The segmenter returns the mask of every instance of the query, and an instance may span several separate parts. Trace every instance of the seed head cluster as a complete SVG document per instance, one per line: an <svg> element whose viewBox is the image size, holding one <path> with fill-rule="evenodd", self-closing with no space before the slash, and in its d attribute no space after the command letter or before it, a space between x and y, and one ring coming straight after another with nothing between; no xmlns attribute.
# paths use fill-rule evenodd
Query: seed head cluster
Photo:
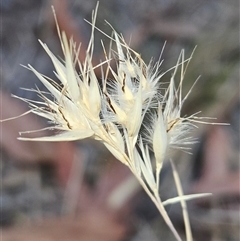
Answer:
<svg viewBox="0 0 240 241"><path fill-rule="evenodd" d="M42 141L71 141L92 138L103 143L110 152L120 161L129 167L151 198L155 200L155 204L161 202L158 196L159 184L159 177L163 162L173 148L186 150L194 141L189 135L189 131L194 127L193 123L197 122L196 116L182 117L181 112L182 106L187 97L182 97L182 85L185 72L189 59L184 60L184 51L182 51L176 65L169 71L173 72L167 87L161 81L164 74L160 72L161 62L146 64L138 53L131 49L125 41L123 37L114 30L111 39L112 44L108 54L103 44L103 50L105 58L97 67L92 65L94 43L95 15L93 15L92 33L86 53L85 61L80 62L78 58L80 50L72 40L68 40L65 33L59 33L64 59L60 60L52 53L46 44L40 43L52 61L55 69L54 71L57 81L49 78L40 73L30 65L28 67L38 78L48 90L50 95L40 90L36 90L42 101L24 100L29 103L32 113L45 118L49 121L49 130L54 130L54 135L35 138L20 137L21 140ZM95 68L101 68L102 75L100 80L96 77ZM180 79L176 87L175 82L177 72L180 72ZM165 220L171 228L171 221L165 216ZM165 214L160 204L159 209L164 217ZM150 157L152 152L154 156Z"/></svg>

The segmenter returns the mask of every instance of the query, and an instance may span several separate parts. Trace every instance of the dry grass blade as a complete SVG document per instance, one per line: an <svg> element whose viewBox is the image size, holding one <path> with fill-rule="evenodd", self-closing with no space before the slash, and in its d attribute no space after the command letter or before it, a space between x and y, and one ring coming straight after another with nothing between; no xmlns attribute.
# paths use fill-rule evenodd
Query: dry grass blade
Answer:
<svg viewBox="0 0 240 241"><path fill-rule="evenodd" d="M180 179L174 163L170 158L170 161L172 168L174 178L177 190L179 196L182 209L184 222L185 226L186 239L187 241L191 241L193 240L191 228L188 214L187 205L185 199L182 198L184 194L183 191Z"/></svg>

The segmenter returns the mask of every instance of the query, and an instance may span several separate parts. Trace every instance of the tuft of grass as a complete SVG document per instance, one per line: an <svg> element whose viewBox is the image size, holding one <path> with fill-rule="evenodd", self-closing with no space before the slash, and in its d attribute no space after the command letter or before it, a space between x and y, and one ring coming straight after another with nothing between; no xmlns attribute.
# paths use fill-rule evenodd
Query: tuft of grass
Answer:
<svg viewBox="0 0 240 241"><path fill-rule="evenodd" d="M165 209L165 205L181 202L186 230L186 236L188 241L192 240L191 229L186 204L186 200L205 196L210 194L184 195L176 169L172 161L174 177L179 196L163 201L159 192L161 170L165 159L169 157L172 149L181 149L187 152L195 141L190 135L190 131L199 123L204 123L203 117L197 117L198 113L187 116L181 116L182 107L192 89L186 95L182 97L182 84L191 57L185 60L184 51L181 52L176 64L173 68L162 73L160 71L162 61L146 64L138 53L129 47L123 37L112 28L112 36L107 36L111 41L110 49L108 53L102 43L105 60L97 66L93 66L92 61L94 46L94 36L97 8L92 15L92 32L84 62L79 62L78 57L80 49L72 40L68 40L65 34L58 29L61 44L65 60L58 59L51 51L45 43L40 43L51 59L55 68L55 75L60 84L40 73L30 65L26 67L33 72L49 91L50 95L38 89L32 91L37 91L42 100L38 102L17 97L29 104L31 112L47 119L50 125L46 129L55 131L54 135L35 138L19 137L19 140L30 141L71 141L92 138L103 143L110 152L121 162L128 167L156 206L165 221L177 240L182 240L172 223ZM161 82L161 78L171 70L172 75L168 84ZM95 73L95 68L101 68L102 76L101 86ZM180 79L176 85L176 74L180 72ZM150 152L154 153L154 159L150 158ZM112 80L107 80L111 74Z"/></svg>

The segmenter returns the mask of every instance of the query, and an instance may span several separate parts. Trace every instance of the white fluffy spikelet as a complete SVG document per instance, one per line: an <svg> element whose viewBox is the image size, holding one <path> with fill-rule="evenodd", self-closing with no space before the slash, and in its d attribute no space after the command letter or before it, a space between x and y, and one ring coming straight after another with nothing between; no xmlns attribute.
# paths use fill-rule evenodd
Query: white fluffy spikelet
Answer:
<svg viewBox="0 0 240 241"><path fill-rule="evenodd" d="M159 105L158 110L158 114L153 127L153 141L152 139L153 145L153 151L155 156L156 162L156 166L157 170L160 170L162 166L167 150L169 144L167 130L165 121L163 117L162 109L161 105Z"/></svg>

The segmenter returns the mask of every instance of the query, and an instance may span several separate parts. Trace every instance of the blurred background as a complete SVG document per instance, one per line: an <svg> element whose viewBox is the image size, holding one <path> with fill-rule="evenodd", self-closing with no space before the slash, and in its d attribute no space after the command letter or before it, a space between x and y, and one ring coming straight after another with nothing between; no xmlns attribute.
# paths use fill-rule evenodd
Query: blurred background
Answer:
<svg viewBox="0 0 240 241"><path fill-rule="evenodd" d="M239 0L207 0L197 1L181 0L100 0L96 26L111 35L111 29L105 19L123 36L133 49L139 52L147 64L150 60L157 61L164 45L162 72L173 67L182 49L188 58L197 46L185 77L183 93L187 93L196 79L202 75L185 104L183 114L190 115L200 110L202 116L216 117L215 122L230 123L230 126L199 125L193 134L200 141L192 147L192 154L176 153L173 157L180 175L185 193L211 192L214 196L188 202L189 213L195 241L236 241L240 239L240 223L239 134L240 113L239 90ZM43 128L47 126L47 122L31 114L8 122L1 123L0 144L1 194L0 192L2 241L52 241L56 240L111 241L144 241L175 240L149 199L126 168L117 161L99 144L90 140L66 143L22 142L17 140L18 132ZM54 78L53 67L47 55L39 44L38 39L46 43L55 55L62 57L51 6L54 5L60 29L64 31L78 43L82 43L79 59L83 59L92 27L84 19L91 21L91 14L98 1L92 0L41 0L37 1L25 0L1 0L1 40L0 119L4 119L22 114L28 110L27 104L10 96L12 94L30 99L37 99L37 93L24 90L38 87L43 90L43 86L31 72L20 66L29 64L45 75ZM167 159L162 173L160 194L163 200L177 195L169 163ZM184 228L180 205L171 205L166 209L184 240ZM110 40L96 30L94 64L104 58L100 42L102 38L107 49ZM171 73L162 79L167 82Z"/></svg>

